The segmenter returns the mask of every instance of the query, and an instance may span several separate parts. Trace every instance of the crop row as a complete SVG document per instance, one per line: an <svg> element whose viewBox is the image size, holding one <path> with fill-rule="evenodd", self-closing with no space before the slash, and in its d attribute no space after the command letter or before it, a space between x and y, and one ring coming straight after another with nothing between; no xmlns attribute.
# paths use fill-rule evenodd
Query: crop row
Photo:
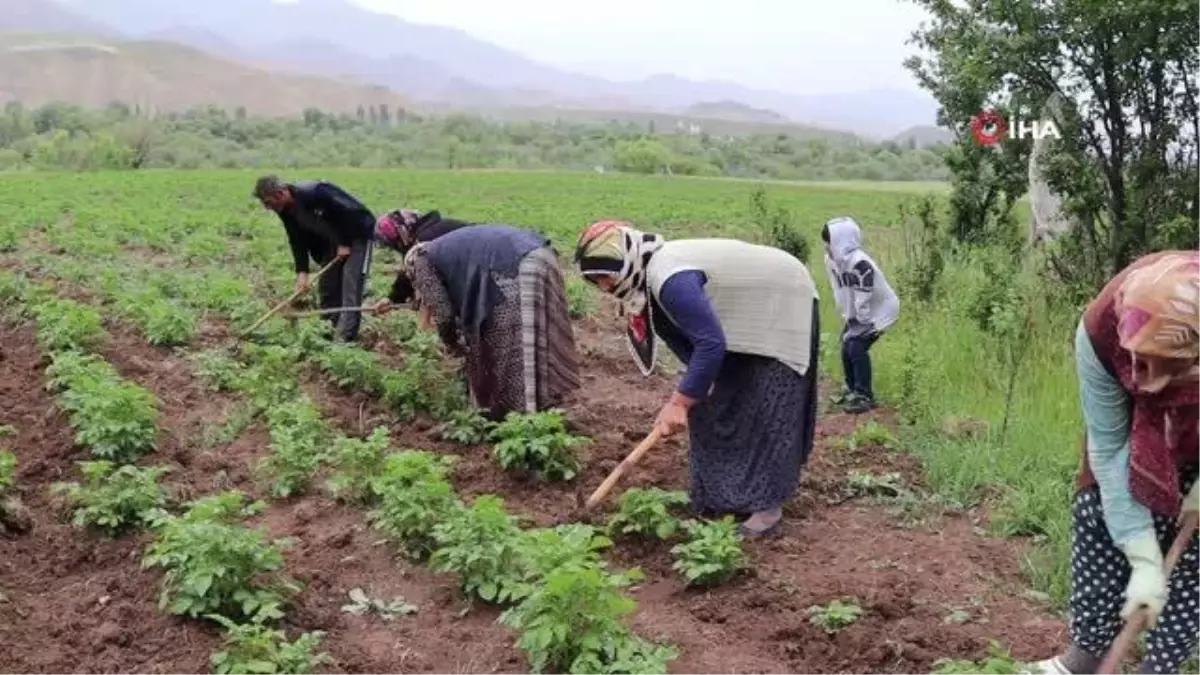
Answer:
<svg viewBox="0 0 1200 675"><path fill-rule="evenodd" d="M157 534L143 559L144 566L164 569L160 606L171 613L212 619L226 628L227 649L212 656L218 673L305 672L320 659L310 654L320 635L307 634L291 644L269 623L281 617L283 604L300 586L280 573L287 540L269 540L265 532L237 522L237 518L262 510L262 503L245 504L243 495L231 491L191 502L180 516L169 512L173 495L159 480L171 470L165 466L138 466L133 463L156 448L158 402L151 392L121 377L114 367L93 351L103 345L108 333L97 310L69 299L55 297L48 286L32 286L13 274L0 277L0 304L34 319L38 344L49 354L48 385L76 432L76 443L89 449L95 460L79 462L83 482L55 483L50 490L65 497L73 512L73 525L95 529L107 536L118 536L146 526ZM0 493L11 487L16 458L0 456Z"/></svg>

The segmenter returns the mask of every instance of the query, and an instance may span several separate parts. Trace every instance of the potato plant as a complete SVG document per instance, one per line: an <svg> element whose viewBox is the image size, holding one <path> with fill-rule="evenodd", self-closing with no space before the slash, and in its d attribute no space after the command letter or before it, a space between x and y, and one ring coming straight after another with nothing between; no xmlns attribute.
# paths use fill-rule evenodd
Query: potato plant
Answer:
<svg viewBox="0 0 1200 675"><path fill-rule="evenodd" d="M239 624L219 615L208 615L211 619L227 630L222 651L213 653L211 660L214 672L220 675L309 675L319 666L332 661L326 653L314 653L324 635L321 631L306 632L293 641L288 643L286 632L260 624Z"/></svg>
<svg viewBox="0 0 1200 675"><path fill-rule="evenodd" d="M612 541L599 533L590 525L574 523L551 528L540 528L525 531L525 565L530 571L535 582L560 569L604 568L601 552L611 547Z"/></svg>
<svg viewBox="0 0 1200 675"><path fill-rule="evenodd" d="M741 546L741 538L734 520L728 516L720 520L707 522L692 520L683 523L689 535L688 540L673 547L672 552L676 558L673 568L681 573L690 585L704 586L719 584L729 579L745 566L744 556Z"/></svg>
<svg viewBox="0 0 1200 675"><path fill-rule="evenodd" d="M83 352L96 348L108 337L101 314L95 309L69 299L54 298L33 305L32 312L37 326L36 335L40 348L52 353L70 350Z"/></svg>
<svg viewBox="0 0 1200 675"><path fill-rule="evenodd" d="M382 472L371 481L371 490L378 501L378 506L369 515L375 527L396 541L404 552L415 558L425 557L434 547L433 529L452 515L454 511L462 506L447 479L452 461L451 457L423 451L406 451L389 455L384 462Z"/></svg>
<svg viewBox="0 0 1200 675"><path fill-rule="evenodd" d="M63 352L56 355L47 372L50 378L50 388L58 392L57 399L60 407L68 413L71 425L76 431L76 443L89 449L96 458L130 464L142 455L155 450L158 431L156 425L159 415L156 396L141 386L123 380L112 366L99 357L72 352Z"/></svg>
<svg viewBox="0 0 1200 675"><path fill-rule="evenodd" d="M589 440L568 434L561 411L550 410L531 414L509 413L503 422L492 430L490 437L495 444L493 450L494 456L502 468L534 476L540 480L556 480L569 481L577 475L580 465L575 449Z"/></svg>
<svg viewBox="0 0 1200 675"><path fill-rule="evenodd" d="M139 289L131 291L121 290L115 294L116 306L121 313L132 321L151 344L161 346L174 346L187 344L198 330L200 317L197 313L180 304L165 297L151 289Z"/></svg>
<svg viewBox="0 0 1200 675"><path fill-rule="evenodd" d="M73 509L72 523L77 527L94 527L113 537L127 530L155 522L165 515L164 509L170 497L170 490L159 483L159 479L170 471L169 467L139 467L131 465L120 466L108 461L80 462L80 469L84 479L83 483L56 483L51 487L54 492L63 494Z"/></svg>
<svg viewBox="0 0 1200 675"><path fill-rule="evenodd" d="M488 438L491 431L495 428L495 424L482 415L478 410L469 408L455 411L449 414L447 419L439 429L440 436L445 440L465 445L474 445L484 443Z"/></svg>
<svg viewBox="0 0 1200 675"><path fill-rule="evenodd" d="M680 529L680 520L672 513L672 509L686 506L689 502L687 494L682 492L670 492L657 488L631 488L621 495L619 511L610 518L607 526L610 534L650 536L665 540L673 536Z"/></svg>
<svg viewBox="0 0 1200 675"><path fill-rule="evenodd" d="M179 516L164 516L153 523L158 533L143 559L143 567L160 568L165 572L158 606L175 614L197 617L213 614L259 622L280 619L283 615L283 607L288 598L300 590L299 584L279 572L283 567L283 550L295 542L287 539L269 540L265 530L248 527L239 520L266 508L261 502L246 504L242 493L231 491L210 496L190 503L187 511Z"/></svg>
<svg viewBox="0 0 1200 675"><path fill-rule="evenodd" d="M332 435L318 408L307 396L300 395L296 400L276 404L267 410L267 420L271 443L271 454L262 461L261 468L267 475L273 477L272 494L277 497L288 497L303 493L328 452L327 445Z"/></svg>
<svg viewBox="0 0 1200 675"><path fill-rule="evenodd" d="M526 653L534 672L587 673L665 673L668 662L677 656L673 648L649 644L633 634L622 620L636 610L636 602L622 593L623 589L642 577L636 570L617 575L592 566L563 566L549 573L522 602L501 615L501 623L521 633L516 645Z"/></svg>
<svg viewBox="0 0 1200 675"><path fill-rule="evenodd" d="M436 546L429 560L430 567L437 571L457 573L460 577L463 591L470 597L497 604L506 604L522 599L530 590L524 554L526 540L515 518L505 511L503 500L495 495L483 495L471 507L455 510L442 522L433 528L432 536Z"/></svg>
<svg viewBox="0 0 1200 675"><path fill-rule="evenodd" d="M374 503L376 495L372 489L372 480L382 473L390 446L390 435L387 427L381 426L375 428L367 438L340 437L333 444L329 454L329 460L336 470L326 483L326 488L332 496L340 501L361 504Z"/></svg>

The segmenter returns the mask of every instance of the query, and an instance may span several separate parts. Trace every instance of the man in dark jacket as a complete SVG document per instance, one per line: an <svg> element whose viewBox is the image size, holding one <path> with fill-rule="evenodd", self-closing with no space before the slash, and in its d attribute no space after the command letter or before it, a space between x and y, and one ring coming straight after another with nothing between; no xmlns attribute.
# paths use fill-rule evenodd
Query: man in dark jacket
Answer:
<svg viewBox="0 0 1200 675"><path fill-rule="evenodd" d="M309 257L323 267L335 258L339 261L320 279L319 286L321 308L361 306L371 258L375 219L372 213L357 199L334 184L326 181L303 181L295 184L285 182L276 176L270 175L261 178L255 183L254 194L266 208L276 212L283 224L293 256L297 276L296 290L308 289ZM347 311L328 316L342 340L353 341L357 339L361 316L360 311Z"/></svg>

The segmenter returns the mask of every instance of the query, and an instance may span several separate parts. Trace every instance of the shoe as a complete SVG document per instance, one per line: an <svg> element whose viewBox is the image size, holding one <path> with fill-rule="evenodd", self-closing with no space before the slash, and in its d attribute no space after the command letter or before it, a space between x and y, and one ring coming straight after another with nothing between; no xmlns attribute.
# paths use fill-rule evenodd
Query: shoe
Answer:
<svg viewBox="0 0 1200 675"><path fill-rule="evenodd" d="M783 520L781 518L774 523L764 529L759 530L750 527L743 523L738 526L739 534L745 539L752 539L773 537L779 535Z"/></svg>
<svg viewBox="0 0 1200 675"><path fill-rule="evenodd" d="M853 392L847 388L843 388L840 392L831 397L830 401L835 405L843 405L847 403L853 395Z"/></svg>
<svg viewBox="0 0 1200 675"><path fill-rule="evenodd" d="M849 414L860 414L868 412L876 408L878 404L872 399L854 393L847 401L844 406L844 411Z"/></svg>

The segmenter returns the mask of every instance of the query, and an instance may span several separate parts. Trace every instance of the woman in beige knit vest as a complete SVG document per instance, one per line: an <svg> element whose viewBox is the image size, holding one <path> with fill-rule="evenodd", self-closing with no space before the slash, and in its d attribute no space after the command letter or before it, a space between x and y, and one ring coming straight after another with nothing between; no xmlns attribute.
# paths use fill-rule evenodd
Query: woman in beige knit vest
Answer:
<svg viewBox="0 0 1200 675"><path fill-rule="evenodd" d="M606 221L593 224L581 235L574 257L585 279L619 299L629 320L626 334L641 371L648 376L654 368L658 337L687 365L687 372L659 414L656 424L664 435L690 430L690 498L693 510L704 515L735 514L747 517L741 525L742 535L752 537L778 533L784 504L793 495L812 447L817 410L816 373L819 349L818 298L810 273L800 261L779 249L726 239L697 239L666 242L658 235L640 232L626 222Z"/></svg>

